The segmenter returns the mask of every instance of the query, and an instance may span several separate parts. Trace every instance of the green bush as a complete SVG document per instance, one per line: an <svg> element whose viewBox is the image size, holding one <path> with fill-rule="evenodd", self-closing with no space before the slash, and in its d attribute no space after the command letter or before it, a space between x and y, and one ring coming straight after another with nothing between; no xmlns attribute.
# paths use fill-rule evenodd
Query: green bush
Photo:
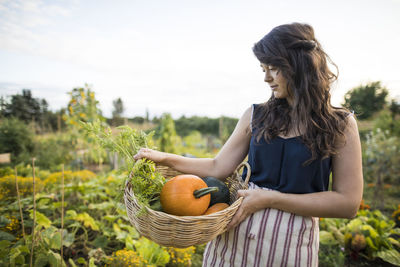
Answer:
<svg viewBox="0 0 400 267"><path fill-rule="evenodd" d="M64 135L57 134L55 135L50 135L43 137L37 137L35 144L35 149L36 165L42 167L40 168L51 170L51 171L60 170L60 164L68 164L72 161L73 157L72 153L71 153L74 148L72 141L68 136Z"/></svg>
<svg viewBox="0 0 400 267"><path fill-rule="evenodd" d="M366 183L375 183L374 192L374 207L382 210L384 206L384 194L383 189L385 183L395 184L399 184L400 160L400 155L398 152L400 149L400 139L396 136L392 135L387 131L383 131L378 129L368 134L366 140L363 145L363 163L364 179Z"/></svg>
<svg viewBox="0 0 400 267"><path fill-rule="evenodd" d="M15 118L6 119L0 121L0 153L11 153L11 163L15 164L23 162L28 163L31 159L31 157L34 150L34 134L32 130L23 122Z"/></svg>
<svg viewBox="0 0 400 267"><path fill-rule="evenodd" d="M400 137L400 121L393 113L386 109L381 112L380 113L378 117L374 120L374 128L378 128L384 131L388 131L390 134L395 136Z"/></svg>
<svg viewBox="0 0 400 267"><path fill-rule="evenodd" d="M346 219L321 219L320 224L320 242L323 249L319 259L330 261L335 253L339 257L341 254L340 250L344 251L346 262L350 263L354 261L358 262L363 261L374 262L378 262L382 260L393 265L400 266L400 244L398 237L400 233L400 229L396 227L395 222L389 219L378 210L371 211L369 210L360 210L355 218L350 220ZM336 266L334 265L325 265L328 266Z"/></svg>

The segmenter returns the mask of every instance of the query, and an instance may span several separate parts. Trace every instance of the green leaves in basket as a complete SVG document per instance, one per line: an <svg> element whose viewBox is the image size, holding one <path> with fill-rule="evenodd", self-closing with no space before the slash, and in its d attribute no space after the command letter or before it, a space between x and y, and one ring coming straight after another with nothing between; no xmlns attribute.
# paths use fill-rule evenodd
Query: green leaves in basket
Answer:
<svg viewBox="0 0 400 267"><path fill-rule="evenodd" d="M154 162L146 159L141 160L137 161L132 170L132 174L130 178L130 182L137 201L144 208L145 206L150 207L150 202L152 205L153 208L155 203L157 203L162 188L165 183L165 179L160 173L156 171Z"/></svg>

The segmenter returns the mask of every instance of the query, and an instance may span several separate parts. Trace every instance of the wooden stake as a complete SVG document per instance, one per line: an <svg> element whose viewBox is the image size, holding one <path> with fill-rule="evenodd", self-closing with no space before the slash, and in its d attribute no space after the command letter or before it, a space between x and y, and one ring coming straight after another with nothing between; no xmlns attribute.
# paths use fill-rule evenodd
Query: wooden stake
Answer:
<svg viewBox="0 0 400 267"><path fill-rule="evenodd" d="M26 245L25 229L24 226L24 221L23 217L22 206L20 200L19 188L18 184L17 175L17 171L16 167L14 168L15 174L16 187L18 202L20 213L21 222L22 226L23 239L24 239Z"/></svg>
<svg viewBox="0 0 400 267"><path fill-rule="evenodd" d="M63 266L63 235L64 217L64 164L62 164L62 193L61 191L62 199L62 204L61 221L61 266Z"/></svg>
<svg viewBox="0 0 400 267"><path fill-rule="evenodd" d="M33 177L33 217L32 236L31 252L30 257L30 267L34 266L33 265L33 256L35 237L35 233L36 215L36 208L35 189L35 158L32 158Z"/></svg>

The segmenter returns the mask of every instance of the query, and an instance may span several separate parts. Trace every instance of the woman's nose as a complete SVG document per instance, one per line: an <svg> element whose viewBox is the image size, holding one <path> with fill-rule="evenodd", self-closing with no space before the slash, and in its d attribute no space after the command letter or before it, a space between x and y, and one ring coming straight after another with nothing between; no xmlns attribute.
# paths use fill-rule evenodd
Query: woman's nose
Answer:
<svg viewBox="0 0 400 267"><path fill-rule="evenodd" d="M273 78L272 77L268 71L266 71L265 74L264 81L270 83L268 82L272 82Z"/></svg>

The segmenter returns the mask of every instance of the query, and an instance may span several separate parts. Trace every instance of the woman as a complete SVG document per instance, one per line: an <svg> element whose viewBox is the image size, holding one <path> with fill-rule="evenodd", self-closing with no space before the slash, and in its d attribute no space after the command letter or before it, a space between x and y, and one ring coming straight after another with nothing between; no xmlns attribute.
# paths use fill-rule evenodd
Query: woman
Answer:
<svg viewBox="0 0 400 267"><path fill-rule="evenodd" d="M242 203L228 226L228 231L207 244L204 254L203 266L317 266L319 241L318 217L353 218L356 214L362 197L363 183L361 160L361 148L356 121L352 114L341 108L334 108L330 102L330 86L337 76L330 71L327 64L330 59L315 38L313 28L307 24L293 23L276 27L262 39L254 45L253 51L260 63L265 76L264 81L269 84L273 92L269 100L265 103L250 106L244 113L232 134L215 158L194 159L142 148L134 158L138 159L144 157L169 166L184 173L194 174L201 177L212 176L223 179L231 174L247 155L251 170L249 190L240 190L238 194L244 198ZM328 191L329 177L332 172L332 190Z"/></svg>

